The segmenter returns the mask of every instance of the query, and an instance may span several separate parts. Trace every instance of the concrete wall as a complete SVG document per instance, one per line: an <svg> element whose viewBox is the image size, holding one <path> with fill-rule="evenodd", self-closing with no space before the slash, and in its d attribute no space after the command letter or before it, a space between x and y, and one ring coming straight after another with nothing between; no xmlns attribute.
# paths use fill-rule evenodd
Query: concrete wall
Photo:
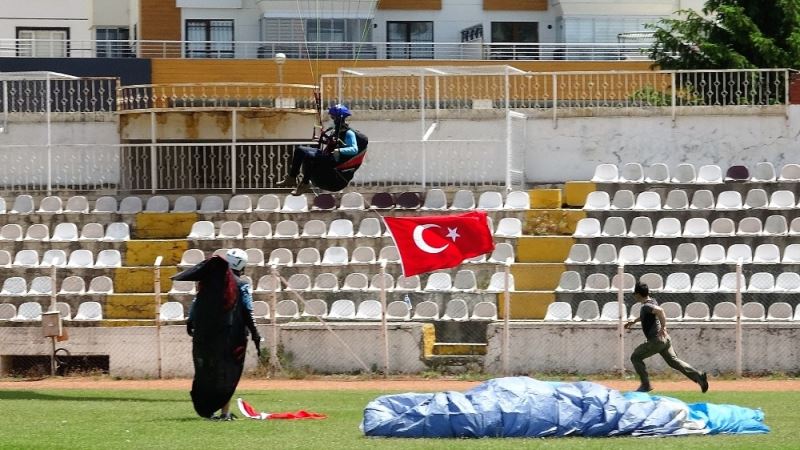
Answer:
<svg viewBox="0 0 800 450"><path fill-rule="evenodd" d="M617 323L583 323L578 325L551 323L518 322L511 325L511 348L510 369L512 373L519 374L548 372L585 374L618 371ZM711 372L733 372L736 364L735 347L735 325L731 323L673 323L669 324L673 347L679 357L699 370ZM743 328L743 371L753 373L776 372L796 372L800 370L800 349L795 345L800 335L800 325L789 323L744 323ZM489 325L487 354L485 361L485 370L493 374L502 370L502 323ZM624 357L626 370L632 370L629 358L634 348L645 340L638 329L626 334ZM650 372L657 372L670 370L658 355L645 361Z"/></svg>
<svg viewBox="0 0 800 450"><path fill-rule="evenodd" d="M16 39L16 28L69 28L69 39L73 41L84 41L92 39L90 29L91 4L90 0L41 0L28 2L5 2L4 14L5 18L0 17L0 39Z"/></svg>

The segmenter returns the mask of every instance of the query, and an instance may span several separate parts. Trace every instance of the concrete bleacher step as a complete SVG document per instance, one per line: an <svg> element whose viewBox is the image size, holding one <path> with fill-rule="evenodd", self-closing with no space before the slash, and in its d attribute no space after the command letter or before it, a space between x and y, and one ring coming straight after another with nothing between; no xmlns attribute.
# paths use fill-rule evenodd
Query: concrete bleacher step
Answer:
<svg viewBox="0 0 800 450"><path fill-rule="evenodd" d="M516 291L511 293L511 300L510 319L515 320L530 320L543 319L549 304L555 301L555 293L552 291ZM498 316L498 320L503 320L505 313L505 297L503 293L497 294Z"/></svg>
<svg viewBox="0 0 800 450"><path fill-rule="evenodd" d="M157 256L163 256L162 265L177 265L181 260L182 255L189 247L189 242L184 239L153 239L151 240L131 240L127 242L124 263L125 266L152 266Z"/></svg>
<svg viewBox="0 0 800 450"><path fill-rule="evenodd" d="M567 269L564 263L516 263L511 266L511 272L514 278L515 289L521 291L553 290L557 287L562 273Z"/></svg>
<svg viewBox="0 0 800 450"><path fill-rule="evenodd" d="M193 224L199 220L197 213L172 213L140 213L136 214L132 232L136 239L163 239L178 238L185 239L190 232Z"/></svg>
<svg viewBox="0 0 800 450"><path fill-rule="evenodd" d="M564 186L564 204L569 207L580 208L584 206L586 198L590 192L597 191L597 186L595 183L587 181L567 181Z"/></svg>
<svg viewBox="0 0 800 450"><path fill-rule="evenodd" d="M487 343L435 343L433 349L433 356L458 356L481 355L485 355L487 350Z"/></svg>
<svg viewBox="0 0 800 450"><path fill-rule="evenodd" d="M156 302L154 293L140 294L113 294L107 295L103 307L103 319L122 319L126 320L139 319L154 320L156 316ZM166 296L162 296L162 303L167 301Z"/></svg>
<svg viewBox="0 0 800 450"><path fill-rule="evenodd" d="M532 209L527 211L523 231L525 235L572 235L575 231L578 221L588 216L582 209L568 209L554 208L552 209Z"/></svg>
<svg viewBox="0 0 800 450"><path fill-rule="evenodd" d="M571 247L576 241L570 236L521 236L517 242L517 261L531 263L537 262L546 263L562 263L567 257Z"/></svg>
<svg viewBox="0 0 800 450"><path fill-rule="evenodd" d="M115 293L122 294L149 293L150 297L154 291L154 269L151 262L150 266L138 267L123 267L115 269L114 278L114 289ZM172 288L172 282L171 277L180 271L176 266L162 266L160 270L161 290L165 299L166 293Z"/></svg>

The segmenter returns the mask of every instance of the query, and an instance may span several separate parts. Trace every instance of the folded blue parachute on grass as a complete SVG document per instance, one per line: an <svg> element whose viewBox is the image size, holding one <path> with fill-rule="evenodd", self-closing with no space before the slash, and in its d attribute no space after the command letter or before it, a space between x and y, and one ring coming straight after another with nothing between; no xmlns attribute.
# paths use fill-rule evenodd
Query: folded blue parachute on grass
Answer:
<svg viewBox="0 0 800 450"><path fill-rule="evenodd" d="M687 404L676 399L635 392L623 393L592 382L561 383L541 381L526 377L509 377L490 380L464 393L451 391L431 394L412 393L382 396L366 405L361 430L368 436L424 438L476 437L621 436L657 436L730 433L766 433L770 429L763 423L764 415L761 410L735 406L704 403Z"/></svg>

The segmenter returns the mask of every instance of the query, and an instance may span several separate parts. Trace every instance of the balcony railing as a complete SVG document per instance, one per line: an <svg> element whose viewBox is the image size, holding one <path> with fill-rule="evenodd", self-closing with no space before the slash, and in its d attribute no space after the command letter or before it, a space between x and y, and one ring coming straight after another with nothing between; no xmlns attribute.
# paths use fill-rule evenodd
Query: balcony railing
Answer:
<svg viewBox="0 0 800 450"><path fill-rule="evenodd" d="M445 42L310 42L306 41L284 42L242 41L228 42L214 41L104 40L100 41L5 39L0 39L0 57L46 57L121 58L137 57L146 58L180 58L245 59L271 58L277 53L283 53L290 59L340 59L347 60L370 59L424 59L447 60L540 60L545 61L568 60L611 61L620 60L648 60L648 45L644 43L486 43L478 42L453 43Z"/></svg>

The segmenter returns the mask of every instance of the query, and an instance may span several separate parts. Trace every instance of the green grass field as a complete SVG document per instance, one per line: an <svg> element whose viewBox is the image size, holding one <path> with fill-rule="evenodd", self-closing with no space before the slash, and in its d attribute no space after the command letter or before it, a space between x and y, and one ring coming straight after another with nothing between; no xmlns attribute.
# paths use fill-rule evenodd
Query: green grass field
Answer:
<svg viewBox="0 0 800 450"><path fill-rule="evenodd" d="M366 439L359 430L363 407L381 393L364 391L242 391L238 393L259 409L267 411L291 411L302 409L328 414L327 420L287 421L266 421L240 420L232 422L216 422L200 419L194 414L187 392L150 390L124 391L68 390L0 390L2 424L0 428L0 449L55 448L96 449L192 448L197 449L224 449L228 448L299 449L417 448L436 449L455 448L516 449L520 447L602 449L641 449L643 445L667 449L733 448L746 449L800 448L800 407L800 392L710 392L704 395L694 392L668 393L687 402L704 401L762 408L772 432L765 435L737 436L702 436L659 438L643 441L639 438L582 438L449 440L427 439Z"/></svg>

